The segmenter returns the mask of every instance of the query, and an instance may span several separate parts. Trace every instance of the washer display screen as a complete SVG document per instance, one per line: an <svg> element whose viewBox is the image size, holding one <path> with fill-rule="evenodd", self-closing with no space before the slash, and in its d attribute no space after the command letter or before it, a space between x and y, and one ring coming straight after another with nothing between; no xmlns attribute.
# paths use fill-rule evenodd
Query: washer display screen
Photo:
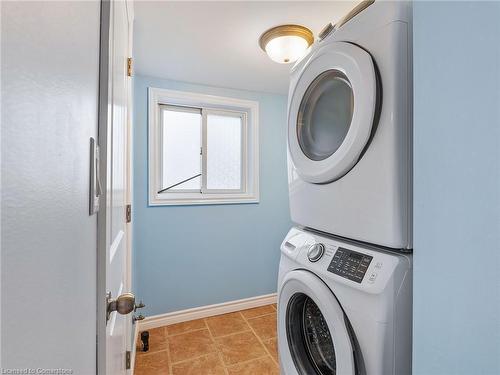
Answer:
<svg viewBox="0 0 500 375"><path fill-rule="evenodd" d="M359 283L361 283L373 258L372 256L360 253L347 249L339 247L336 252L327 270L333 273Z"/></svg>

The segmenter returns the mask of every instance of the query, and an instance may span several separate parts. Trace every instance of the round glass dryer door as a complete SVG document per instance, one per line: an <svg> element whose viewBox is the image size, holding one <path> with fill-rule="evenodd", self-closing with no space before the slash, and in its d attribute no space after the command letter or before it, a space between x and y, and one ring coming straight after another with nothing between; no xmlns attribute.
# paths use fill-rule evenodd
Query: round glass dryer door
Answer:
<svg viewBox="0 0 500 375"><path fill-rule="evenodd" d="M344 140L350 127L353 113L354 97L351 84L346 76L338 70L331 70L321 74L311 83L303 97L298 111L297 122L297 137L302 151L310 160L320 161L330 157L340 146Z"/></svg>
<svg viewBox="0 0 500 375"><path fill-rule="evenodd" d="M376 76L373 62L369 54L357 46L342 42L335 42L324 46L315 51L303 69L294 86L289 105L288 143L292 160L299 176L306 181L314 183L324 183L333 181L343 176L355 165L368 141L371 133L376 108Z"/></svg>
<svg viewBox="0 0 500 375"><path fill-rule="evenodd" d="M279 346L279 352L282 359L281 364L286 374L310 375L354 375L356 367L352 343L343 311L329 288L316 275L304 270L296 270L286 274L279 292L278 324Z"/></svg>

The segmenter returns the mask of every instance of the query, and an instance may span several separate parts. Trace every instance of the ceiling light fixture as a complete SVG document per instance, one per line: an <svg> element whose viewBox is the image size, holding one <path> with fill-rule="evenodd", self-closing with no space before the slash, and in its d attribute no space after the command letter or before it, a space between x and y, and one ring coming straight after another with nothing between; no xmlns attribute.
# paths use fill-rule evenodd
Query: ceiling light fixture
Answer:
<svg viewBox="0 0 500 375"><path fill-rule="evenodd" d="M260 47L264 50L273 61L280 63L291 63L299 59L304 54L307 49L314 41L313 33L308 28L298 25L288 24L274 27L268 30L261 35L259 42Z"/></svg>

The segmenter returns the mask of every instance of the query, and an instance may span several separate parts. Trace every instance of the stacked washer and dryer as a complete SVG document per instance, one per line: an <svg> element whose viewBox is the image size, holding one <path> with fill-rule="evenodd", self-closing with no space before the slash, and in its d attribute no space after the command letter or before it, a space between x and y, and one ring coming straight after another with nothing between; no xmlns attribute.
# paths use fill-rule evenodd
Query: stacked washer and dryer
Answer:
<svg viewBox="0 0 500 375"><path fill-rule="evenodd" d="M364 1L336 25L327 26L309 52L292 69L289 97L288 132L290 209L292 220L295 224L282 243L278 291L278 343L282 375L402 375L411 373L412 298L412 88L411 5L406 2Z"/></svg>

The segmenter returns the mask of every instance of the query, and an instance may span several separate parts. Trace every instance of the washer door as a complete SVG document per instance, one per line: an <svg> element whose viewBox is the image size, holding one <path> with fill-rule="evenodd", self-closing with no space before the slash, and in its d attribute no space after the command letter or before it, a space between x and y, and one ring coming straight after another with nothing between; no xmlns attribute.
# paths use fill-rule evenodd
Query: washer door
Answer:
<svg viewBox="0 0 500 375"><path fill-rule="evenodd" d="M297 270L287 274L280 289L278 315L279 352L281 359L281 365L285 375L355 375L355 362L353 349L343 311L331 291L318 277L307 271Z"/></svg>
<svg viewBox="0 0 500 375"><path fill-rule="evenodd" d="M288 122L288 143L292 160L299 176L306 181L313 183L326 183L336 180L348 172L357 162L370 137L376 108L376 77L374 65L371 56L362 49L352 44L341 42L334 42L319 49L307 63L297 81L290 100Z"/></svg>

